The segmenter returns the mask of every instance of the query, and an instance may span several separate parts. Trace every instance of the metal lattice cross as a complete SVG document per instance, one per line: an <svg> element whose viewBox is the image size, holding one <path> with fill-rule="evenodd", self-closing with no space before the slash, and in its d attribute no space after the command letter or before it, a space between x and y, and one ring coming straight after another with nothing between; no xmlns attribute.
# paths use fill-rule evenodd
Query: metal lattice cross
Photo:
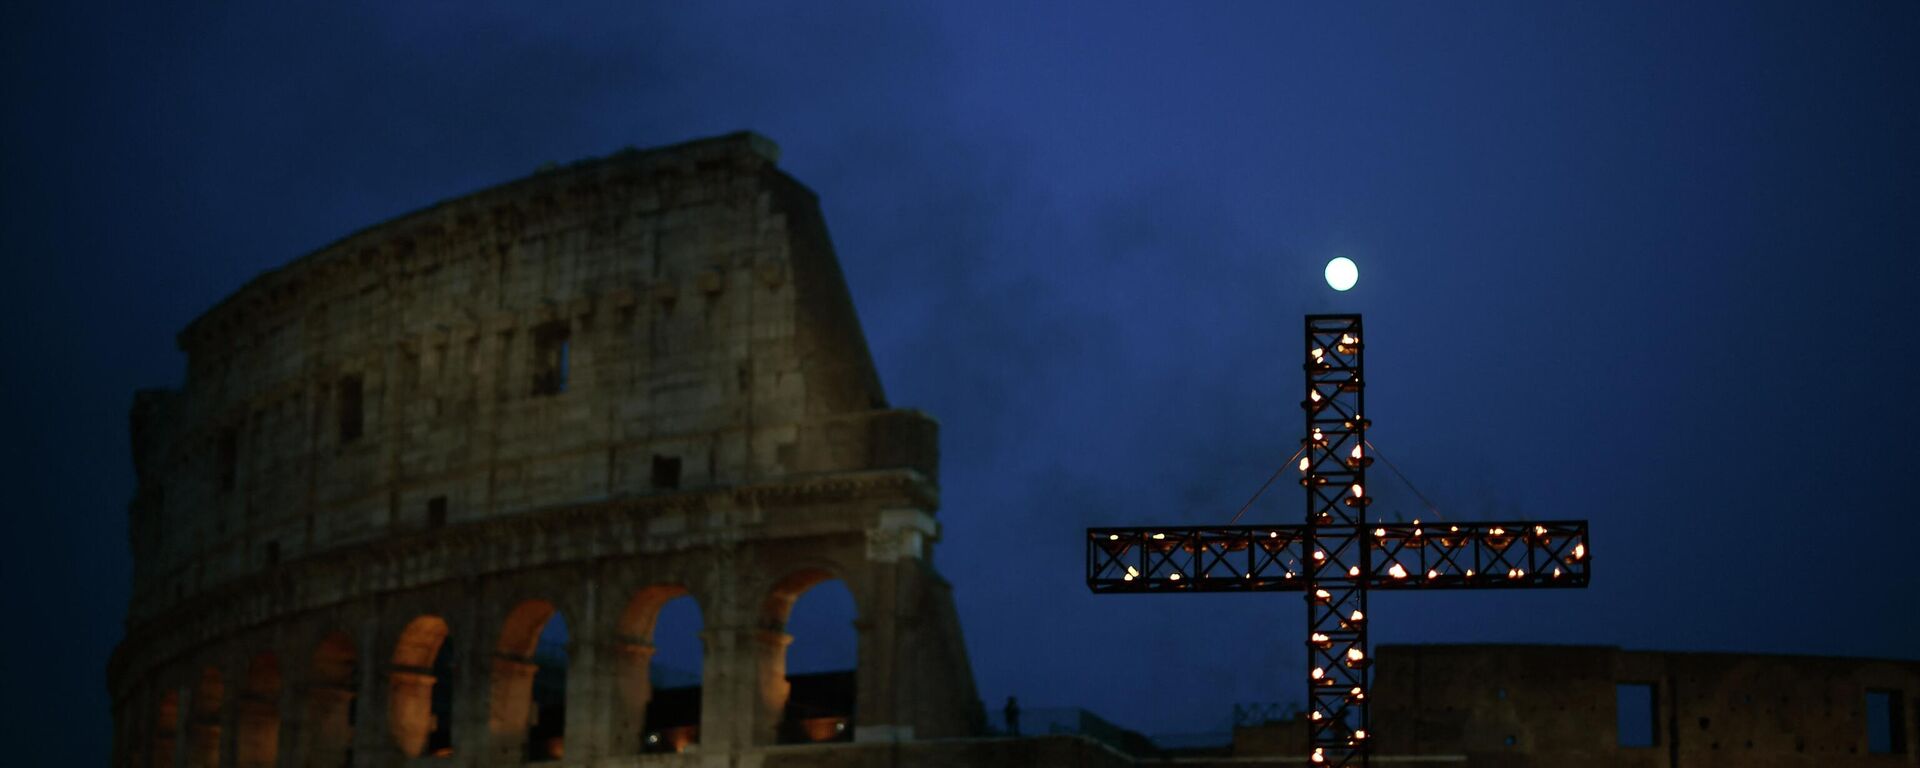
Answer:
<svg viewBox="0 0 1920 768"><path fill-rule="evenodd" d="M1088 586L1096 593L1229 592L1306 592L1307 609L1309 757L1314 765L1368 766L1373 740L1368 714L1370 671L1367 601L1368 590L1561 588L1586 587L1591 568L1587 521L1368 523L1367 467L1373 462L1364 409L1363 336L1360 315L1309 315L1305 324L1306 432L1298 468L1307 501L1305 525L1223 526L1166 526L1087 529Z"/></svg>

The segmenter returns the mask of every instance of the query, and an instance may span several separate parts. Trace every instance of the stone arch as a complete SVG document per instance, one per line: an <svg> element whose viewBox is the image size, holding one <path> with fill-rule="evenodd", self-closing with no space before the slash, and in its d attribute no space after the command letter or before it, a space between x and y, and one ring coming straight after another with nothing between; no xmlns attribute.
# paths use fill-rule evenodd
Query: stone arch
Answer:
<svg viewBox="0 0 1920 768"><path fill-rule="evenodd" d="M312 654L306 696L308 739L307 766L336 766L350 764L356 706L358 653L351 637L344 632L334 631L323 637Z"/></svg>
<svg viewBox="0 0 1920 768"><path fill-rule="evenodd" d="M620 741L625 751L679 752L700 741L702 691L700 684L667 686L655 680L656 632L663 609L684 597L705 623L699 600L684 584L652 584L635 590L622 611L612 646L623 714ZM697 676L703 675L704 669L688 670Z"/></svg>
<svg viewBox="0 0 1920 768"><path fill-rule="evenodd" d="M221 755L221 718L225 695L225 687L221 673L216 667L208 666L203 669L192 697L192 716L190 726L190 745L187 763L195 768L218 768Z"/></svg>
<svg viewBox="0 0 1920 768"><path fill-rule="evenodd" d="M657 584L643 587L635 591L622 612L618 630L622 635L644 640L650 640L661 609L671 600L691 594L686 586L678 584Z"/></svg>
<svg viewBox="0 0 1920 768"><path fill-rule="evenodd" d="M854 732L854 706L857 689L857 669L822 671L804 675L788 674L789 654L794 637L786 631L799 598L825 585L839 583L853 608L851 621L858 622L860 606L851 583L829 565L816 564L799 567L774 583L762 601L758 621L767 638L763 641L764 657L760 665L761 687L768 711L776 717L775 741L786 743L805 743L852 740ZM857 668L858 638L856 633L853 650Z"/></svg>
<svg viewBox="0 0 1920 768"><path fill-rule="evenodd" d="M241 768L270 768L276 763L280 721L278 702L281 688L281 672L278 657L270 652L261 652L249 662L238 703L238 723L235 748L236 763Z"/></svg>
<svg viewBox="0 0 1920 768"><path fill-rule="evenodd" d="M427 754L451 754L451 710L449 629L445 618L433 615L422 615L411 620L400 634L395 644L389 672L389 729L396 745L408 758Z"/></svg>
<svg viewBox="0 0 1920 768"><path fill-rule="evenodd" d="M542 647L542 639L552 627L567 628L563 613L549 600L530 599L519 602L501 622L500 636L490 665L489 730L495 747L504 759L520 758L529 761L554 760L564 756L566 649Z"/></svg>
<svg viewBox="0 0 1920 768"><path fill-rule="evenodd" d="M847 584L847 580L834 567L824 564L811 564L793 570L778 580L768 589L762 602L758 619L760 628L783 631L794 604L802 594L822 583L837 580Z"/></svg>
<svg viewBox="0 0 1920 768"><path fill-rule="evenodd" d="M151 758L150 765L154 768L174 768L181 714L178 690L168 689L160 697L154 712L155 718L153 736L151 742Z"/></svg>
<svg viewBox="0 0 1920 768"><path fill-rule="evenodd" d="M499 643L496 649L499 653L520 656L530 656L537 646L542 629L557 612L557 608L551 602L540 599L530 599L519 602L502 621Z"/></svg>

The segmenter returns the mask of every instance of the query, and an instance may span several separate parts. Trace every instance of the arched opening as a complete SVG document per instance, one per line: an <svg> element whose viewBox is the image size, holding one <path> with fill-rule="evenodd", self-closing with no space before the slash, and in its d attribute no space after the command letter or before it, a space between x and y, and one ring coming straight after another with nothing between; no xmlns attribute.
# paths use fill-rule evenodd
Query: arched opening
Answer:
<svg viewBox="0 0 1920 768"><path fill-rule="evenodd" d="M180 720L179 696L177 690L168 690L160 698L155 714L154 729L151 747L150 765L154 768L173 768Z"/></svg>
<svg viewBox="0 0 1920 768"><path fill-rule="evenodd" d="M563 616L548 601L528 600L515 607L505 620L492 665L489 725L498 747L509 752L517 751L521 759L530 762L557 760L564 756L564 749L568 630Z"/></svg>
<svg viewBox="0 0 1920 768"><path fill-rule="evenodd" d="M557 760L563 758L566 723L567 679L570 661L568 654L570 631L563 614L556 612L547 622L540 635L532 658L537 667L531 694L534 719L529 728L527 755L528 760Z"/></svg>
<svg viewBox="0 0 1920 768"><path fill-rule="evenodd" d="M453 651L447 623L440 616L418 616L406 626L396 644L389 674L389 727L397 746L409 757L452 755L452 719Z"/></svg>
<svg viewBox="0 0 1920 768"><path fill-rule="evenodd" d="M235 754L239 768L271 768L276 761L280 720L278 706L281 682L280 668L277 657L270 653L261 653L253 658L248 667L239 702L238 727Z"/></svg>
<svg viewBox="0 0 1920 768"><path fill-rule="evenodd" d="M191 744L188 757L190 765L199 768L217 768L220 761L221 723L220 718L224 701L224 685L219 671L211 666L203 670L192 700Z"/></svg>
<svg viewBox="0 0 1920 768"><path fill-rule="evenodd" d="M357 654L351 638L343 632L336 631L323 638L313 654L307 695L308 727L311 731L308 766L338 766L351 764L353 733L356 718Z"/></svg>
<svg viewBox="0 0 1920 768"><path fill-rule="evenodd" d="M638 590L623 613L615 646L627 735L637 740L640 752L680 752L699 742L704 665L703 618L698 604L681 585L655 585Z"/></svg>
<svg viewBox="0 0 1920 768"><path fill-rule="evenodd" d="M785 654L768 668L784 677L784 690L776 739L780 743L806 743L851 741L854 735L858 652L857 605L845 584L826 571L812 570L793 575L775 586L764 609L763 622L768 629L784 632L790 641L770 652Z"/></svg>

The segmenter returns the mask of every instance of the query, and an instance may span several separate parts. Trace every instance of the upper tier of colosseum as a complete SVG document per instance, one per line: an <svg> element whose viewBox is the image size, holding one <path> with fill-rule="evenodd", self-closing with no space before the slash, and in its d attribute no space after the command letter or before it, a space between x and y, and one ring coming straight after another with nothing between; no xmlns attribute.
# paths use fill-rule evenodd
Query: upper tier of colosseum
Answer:
<svg viewBox="0 0 1920 768"><path fill-rule="evenodd" d="M135 588L128 622L136 624L213 587L343 547L467 523L628 498L780 485L806 477L882 468L917 469L931 484L937 460L929 418L888 408L813 193L776 167L772 142L750 133L651 150L624 152L555 169L436 205L361 231L254 279L186 327L177 338L188 359L184 386L138 393L132 416L139 489L131 510Z"/></svg>

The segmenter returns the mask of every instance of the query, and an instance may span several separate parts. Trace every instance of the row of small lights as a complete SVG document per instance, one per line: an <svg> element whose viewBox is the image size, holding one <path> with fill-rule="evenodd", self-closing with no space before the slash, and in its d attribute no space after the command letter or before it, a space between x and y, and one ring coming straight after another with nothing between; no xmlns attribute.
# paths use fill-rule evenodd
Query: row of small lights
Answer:
<svg viewBox="0 0 1920 768"><path fill-rule="evenodd" d="M1388 570L1388 575L1395 580L1405 580L1410 574L1404 566L1394 560ZM1568 559L1569 564L1585 559L1586 551L1585 543L1576 543ZM1122 581L1133 581L1140 573L1134 566L1128 565ZM1511 579L1525 578L1525 569L1515 567L1508 570L1507 577ZM1506 535L1505 528L1495 527L1487 532L1488 537L1501 537ZM1316 550L1312 556L1317 563L1327 558L1325 550ZM1348 577L1357 579L1360 575L1359 565L1348 568ZM1429 569L1425 576L1431 581L1442 575L1437 569ZM1564 575L1563 569L1555 565L1550 576L1558 579ZM1183 576L1178 571L1167 575L1169 581L1179 581ZM1384 528L1375 528L1374 535L1379 539L1388 534ZM1535 526L1536 535L1543 538L1547 532L1544 527ZM1464 576L1470 579L1476 575L1475 569L1465 569ZM1152 533L1151 538L1157 540L1165 540L1165 533ZM1109 534L1109 541L1120 541L1119 534ZM1290 579L1298 575L1291 571L1287 571L1284 577ZM1416 528L1413 534L1416 538L1421 535L1421 529ZM1269 532L1269 538L1277 538L1278 532ZM1450 531L1458 533L1458 526L1451 526ZM1243 573L1242 578L1251 578L1252 573ZM1443 540L1443 546L1453 547ZM1420 546L1411 542L1409 546Z"/></svg>

